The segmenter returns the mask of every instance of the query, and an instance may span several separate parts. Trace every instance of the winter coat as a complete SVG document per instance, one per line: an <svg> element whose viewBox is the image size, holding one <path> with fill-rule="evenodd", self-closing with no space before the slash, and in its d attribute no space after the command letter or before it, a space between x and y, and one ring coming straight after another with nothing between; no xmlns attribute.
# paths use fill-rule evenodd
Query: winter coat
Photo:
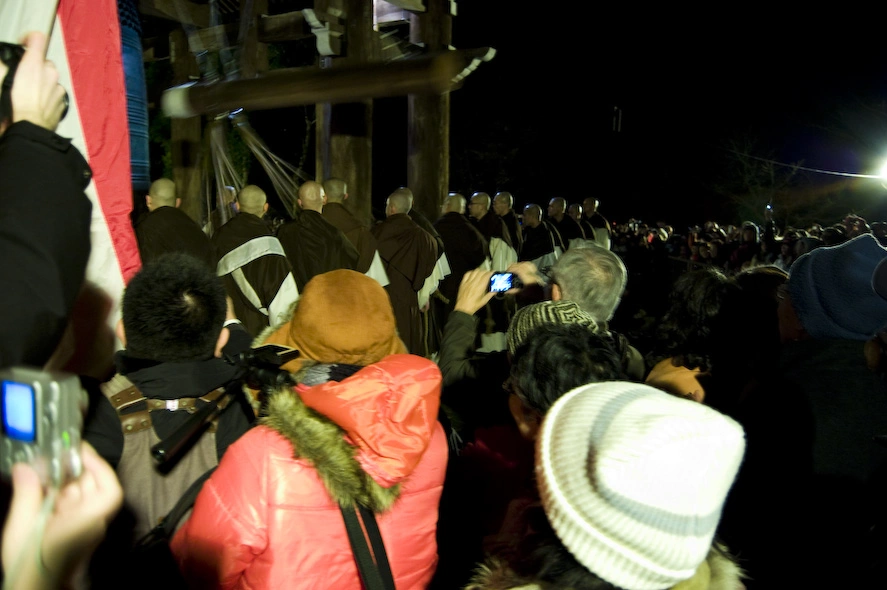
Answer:
<svg viewBox="0 0 887 590"><path fill-rule="evenodd" d="M269 396L267 417L229 448L220 464L199 495L191 518L174 537L171 548L192 587L353 589L361 586L339 506L353 506L356 501L371 508L376 514L396 586L403 590L426 588L437 565L436 527L447 458L445 432L437 421L441 379L437 365L418 356L399 354L389 356L340 382L331 381L312 387L301 385L292 390L282 388Z"/></svg>

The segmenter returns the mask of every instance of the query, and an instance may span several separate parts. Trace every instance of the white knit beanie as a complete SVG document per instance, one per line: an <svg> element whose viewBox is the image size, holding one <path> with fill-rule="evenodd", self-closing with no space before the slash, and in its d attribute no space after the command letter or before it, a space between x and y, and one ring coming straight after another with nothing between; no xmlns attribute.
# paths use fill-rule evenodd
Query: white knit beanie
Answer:
<svg viewBox="0 0 887 590"><path fill-rule="evenodd" d="M537 443L536 472L546 516L562 543L581 564L603 579L627 590L655 590L668 588L692 576L709 551L727 494L743 458L745 443L743 428L731 419L699 403L671 396L647 385L624 382L609 382L585 385L562 396L547 412Z"/></svg>

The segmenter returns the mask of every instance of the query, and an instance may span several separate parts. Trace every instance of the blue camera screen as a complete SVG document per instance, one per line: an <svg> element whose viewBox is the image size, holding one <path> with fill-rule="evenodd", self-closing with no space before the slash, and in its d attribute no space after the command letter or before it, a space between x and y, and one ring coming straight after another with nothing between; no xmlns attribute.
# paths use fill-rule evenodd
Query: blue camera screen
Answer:
<svg viewBox="0 0 887 590"><path fill-rule="evenodd" d="M512 273L497 273L491 276L491 282L490 291L495 292L505 292L512 288Z"/></svg>
<svg viewBox="0 0 887 590"><path fill-rule="evenodd" d="M4 434L11 439L23 442L32 443L36 440L35 392L30 385L11 381L3 381L2 386L2 403L3 425Z"/></svg>

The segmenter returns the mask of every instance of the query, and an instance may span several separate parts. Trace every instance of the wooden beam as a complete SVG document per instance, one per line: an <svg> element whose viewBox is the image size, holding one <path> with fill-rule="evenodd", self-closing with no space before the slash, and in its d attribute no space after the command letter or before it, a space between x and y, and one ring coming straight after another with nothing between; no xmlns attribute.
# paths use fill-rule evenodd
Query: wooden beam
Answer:
<svg viewBox="0 0 887 590"><path fill-rule="evenodd" d="M197 48L207 51L217 51L236 46L236 35L238 31L238 26L235 22L231 24L197 29L189 35L189 44L193 51ZM234 41L230 40L232 35L234 35Z"/></svg>
<svg viewBox="0 0 887 590"><path fill-rule="evenodd" d="M424 0L384 0L389 4L393 5L399 8L413 12L421 13L426 11L426 8Z"/></svg>
<svg viewBox="0 0 887 590"><path fill-rule="evenodd" d="M332 103L346 103L375 98L413 94L440 94L451 90L458 75L470 65L472 59L458 50L431 56L388 63L360 64L329 69L307 68L272 70L262 77L203 84L194 84L168 89L163 97L164 112L171 117L190 117L199 114L217 114L242 108L248 111L279 108L327 102Z"/></svg>
<svg viewBox="0 0 887 590"><path fill-rule="evenodd" d="M302 11L296 11L277 15L262 15L258 24L258 37L261 42L268 43L297 40L312 37L313 32ZM318 20L326 24L332 36L340 37L344 35L345 28L338 18L330 14L315 10L314 12Z"/></svg>
<svg viewBox="0 0 887 590"><path fill-rule="evenodd" d="M192 25L203 28L208 27L210 23L209 5L200 5L184 0L139 0L138 8L140 14L162 18L182 24Z"/></svg>

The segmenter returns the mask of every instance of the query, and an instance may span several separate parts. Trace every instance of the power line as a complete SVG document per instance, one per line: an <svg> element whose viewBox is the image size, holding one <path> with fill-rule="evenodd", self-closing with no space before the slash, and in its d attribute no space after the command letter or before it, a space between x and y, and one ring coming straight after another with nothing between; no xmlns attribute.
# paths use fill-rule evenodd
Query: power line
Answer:
<svg viewBox="0 0 887 590"><path fill-rule="evenodd" d="M883 179L882 175L863 174L833 171L807 167L799 165L785 163L740 152L725 147L726 150L738 155L754 159L772 164L810 172L835 176L839 176L856 178Z"/></svg>

